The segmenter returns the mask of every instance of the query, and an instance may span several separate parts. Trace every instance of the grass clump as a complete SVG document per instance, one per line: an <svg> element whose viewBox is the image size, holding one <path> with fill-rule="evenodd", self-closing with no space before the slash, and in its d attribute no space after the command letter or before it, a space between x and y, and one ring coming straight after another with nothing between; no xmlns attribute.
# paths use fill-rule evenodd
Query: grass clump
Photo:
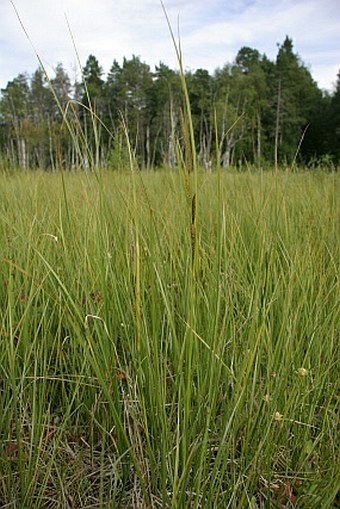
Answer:
<svg viewBox="0 0 340 509"><path fill-rule="evenodd" d="M339 289L339 174L316 174L250 173L221 175L196 173L200 197L199 262L193 289L192 248L186 204L187 197L180 175L172 172L94 175L72 172L63 176L38 173L0 176L0 232L1 258L0 287L0 390L1 397L0 506L18 508L118 507L145 508L199 508L336 507L339 502ZM138 235L138 315L136 311L136 230Z"/></svg>

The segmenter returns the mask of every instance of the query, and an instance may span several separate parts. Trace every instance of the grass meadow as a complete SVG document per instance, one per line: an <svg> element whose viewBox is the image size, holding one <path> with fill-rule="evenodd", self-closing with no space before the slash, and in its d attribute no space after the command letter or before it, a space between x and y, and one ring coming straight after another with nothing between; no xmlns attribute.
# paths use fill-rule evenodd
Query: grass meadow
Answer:
<svg viewBox="0 0 340 509"><path fill-rule="evenodd" d="M62 508L167 508L171 509L282 508L330 509L340 507L339 386L340 287L339 282L340 238L340 174L316 172L197 173L196 230L192 230L192 206L180 171L76 173L19 172L0 176L0 507L17 509Z"/></svg>

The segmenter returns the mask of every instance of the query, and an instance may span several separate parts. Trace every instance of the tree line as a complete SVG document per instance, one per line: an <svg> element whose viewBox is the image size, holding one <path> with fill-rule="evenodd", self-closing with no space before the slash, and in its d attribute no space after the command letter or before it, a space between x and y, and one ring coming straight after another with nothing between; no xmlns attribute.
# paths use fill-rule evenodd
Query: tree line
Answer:
<svg viewBox="0 0 340 509"><path fill-rule="evenodd" d="M103 69L94 55L89 55L81 74L81 80L73 82L61 63L57 65L53 78L49 78L40 67L31 76L21 73L1 90L0 103L0 152L2 163L12 167L53 169L89 168L98 167L115 169L126 168L131 162L143 170L159 166L175 167L180 164L185 145L183 97L179 73L160 62L154 71L137 56L123 59L122 66L115 59L105 79ZM218 162L224 168L238 164L275 165L298 163L311 165L321 162L336 166L340 161L340 70L334 92L327 93L319 89L309 70L294 51L292 39L287 36L278 49L276 60L272 61L255 49L246 46L240 49L233 63L228 63L211 74L204 68L186 72L186 80L189 92L199 165L209 169Z"/></svg>

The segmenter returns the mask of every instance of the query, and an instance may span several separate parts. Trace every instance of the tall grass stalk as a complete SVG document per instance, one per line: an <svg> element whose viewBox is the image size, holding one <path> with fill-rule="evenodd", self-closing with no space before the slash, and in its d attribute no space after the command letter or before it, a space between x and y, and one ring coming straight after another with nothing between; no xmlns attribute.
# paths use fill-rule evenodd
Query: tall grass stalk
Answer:
<svg viewBox="0 0 340 509"><path fill-rule="evenodd" d="M198 192L198 170L195 137L189 94L185 76L180 40L177 44L164 3L160 0L168 26L179 66L181 85L183 96L183 107L181 121L185 155L184 162L184 182L190 209L190 234L191 256L191 271L184 286L186 286L187 310L184 336L177 369L180 376L180 382L178 386L178 402L176 440L176 452L175 473L172 500L171 506L174 508L185 503L185 487L191 470L194 455L204 448L204 444L192 444L190 438L190 429L192 425L194 402L194 388L193 379L198 352L195 334L197 327L198 295L200 274L199 231L198 227L199 219L198 205L199 201ZM205 430L205 441L209 427L209 419L207 419Z"/></svg>
<svg viewBox="0 0 340 509"><path fill-rule="evenodd" d="M190 227L192 243L192 270L195 279L198 272L198 264L199 234L197 230L198 226L198 172L197 155L194 128L192 119L190 98L186 80L183 62L180 39L178 43L177 42L163 1L161 0L162 7L166 20L178 62L180 73L181 86L184 99L182 115L182 127L185 150L185 164L184 168L186 179L186 185L188 192L191 209L191 227Z"/></svg>
<svg viewBox="0 0 340 509"><path fill-rule="evenodd" d="M142 314L141 289L140 245L138 217L138 203L136 183L136 174L137 166L130 142L130 139L127 125L123 115L121 115L121 121L126 142L130 164L131 180L132 201L133 207L131 211L130 226L130 256L134 294L135 320L136 335L135 339L136 345L136 351L139 352L141 347L141 336Z"/></svg>

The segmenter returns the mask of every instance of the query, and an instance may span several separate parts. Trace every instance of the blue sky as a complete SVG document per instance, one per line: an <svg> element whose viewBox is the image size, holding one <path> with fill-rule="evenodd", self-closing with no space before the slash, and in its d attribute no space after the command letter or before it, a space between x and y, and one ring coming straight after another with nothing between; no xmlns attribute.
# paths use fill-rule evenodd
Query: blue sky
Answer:
<svg viewBox="0 0 340 509"><path fill-rule="evenodd" d="M192 69L203 67L211 72L227 62L232 62L241 46L251 46L274 60L277 52L277 43L282 43L286 35L292 37L295 50L310 69L314 78L321 88L331 90L340 67L340 0L164 0L170 19L176 31L179 23L185 67ZM122 62L123 56L139 55L151 68L161 60L175 69L177 63L159 0L14 0L23 22L50 75L58 61L63 63L68 70L72 79L79 73L64 14L68 17L83 65L89 53L94 53L107 73L114 58ZM0 89L19 73L25 71L32 73L38 65L35 55L17 19L10 0L1 0L0 9Z"/></svg>

